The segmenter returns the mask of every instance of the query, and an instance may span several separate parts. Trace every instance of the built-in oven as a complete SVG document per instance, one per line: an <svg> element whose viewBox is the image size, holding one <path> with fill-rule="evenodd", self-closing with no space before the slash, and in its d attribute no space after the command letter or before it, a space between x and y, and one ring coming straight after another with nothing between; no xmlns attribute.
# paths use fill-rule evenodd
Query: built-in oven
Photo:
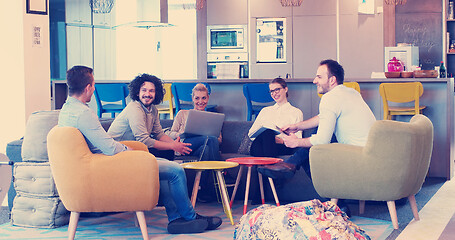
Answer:
<svg viewBox="0 0 455 240"><path fill-rule="evenodd" d="M207 64L207 78L226 79L249 78L248 67L248 53L213 53L208 55Z"/></svg>
<svg viewBox="0 0 455 240"><path fill-rule="evenodd" d="M226 52L248 52L247 47L248 47L247 40L247 29L246 25L211 25L207 27L207 53Z"/></svg>

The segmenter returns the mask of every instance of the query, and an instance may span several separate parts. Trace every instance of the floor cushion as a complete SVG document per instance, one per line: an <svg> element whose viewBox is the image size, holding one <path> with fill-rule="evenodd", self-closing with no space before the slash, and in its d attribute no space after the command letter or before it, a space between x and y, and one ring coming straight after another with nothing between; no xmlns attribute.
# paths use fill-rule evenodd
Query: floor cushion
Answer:
<svg viewBox="0 0 455 240"><path fill-rule="evenodd" d="M241 218L239 223L236 227L234 235L234 239L312 239L362 239L369 240L370 238L365 232L349 220L346 214L330 201L322 202L315 198L314 200L289 204L278 207L266 204L250 211Z"/></svg>

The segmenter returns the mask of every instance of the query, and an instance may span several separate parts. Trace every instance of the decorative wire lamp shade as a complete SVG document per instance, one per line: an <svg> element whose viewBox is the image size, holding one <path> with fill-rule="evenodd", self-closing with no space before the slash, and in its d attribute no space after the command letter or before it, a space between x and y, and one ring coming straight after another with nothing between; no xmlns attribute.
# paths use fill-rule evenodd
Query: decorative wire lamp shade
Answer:
<svg viewBox="0 0 455 240"><path fill-rule="evenodd" d="M280 0L282 6L285 7L296 6L300 6L302 4L303 0Z"/></svg>
<svg viewBox="0 0 455 240"><path fill-rule="evenodd" d="M385 0L385 3L389 5L403 5L408 1L406 0Z"/></svg>
<svg viewBox="0 0 455 240"><path fill-rule="evenodd" d="M110 13L112 9L114 4L114 0L90 0L90 2L89 3L93 13Z"/></svg>

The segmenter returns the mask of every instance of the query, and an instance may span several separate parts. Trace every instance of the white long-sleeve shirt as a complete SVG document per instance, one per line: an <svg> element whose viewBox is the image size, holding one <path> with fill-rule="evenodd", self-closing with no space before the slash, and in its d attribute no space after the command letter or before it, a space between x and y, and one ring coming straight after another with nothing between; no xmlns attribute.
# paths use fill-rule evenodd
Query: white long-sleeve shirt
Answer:
<svg viewBox="0 0 455 240"><path fill-rule="evenodd" d="M255 140L251 137L256 131L262 127L268 127L266 128L276 129L276 126L280 127L280 128L290 124L294 124L303 121L303 114L301 110L293 106L288 102L280 106L277 103L271 106L265 107L261 110L249 131L248 136L253 140ZM300 138L302 137L302 132L300 131L295 134Z"/></svg>
<svg viewBox="0 0 455 240"><path fill-rule="evenodd" d="M343 85L339 85L322 96L319 107L319 120L318 131L309 138L312 145L325 144L330 143L333 133L334 133L339 143L361 146L365 146L369 131L372 125L377 120L369 107L365 102L359 92Z"/></svg>

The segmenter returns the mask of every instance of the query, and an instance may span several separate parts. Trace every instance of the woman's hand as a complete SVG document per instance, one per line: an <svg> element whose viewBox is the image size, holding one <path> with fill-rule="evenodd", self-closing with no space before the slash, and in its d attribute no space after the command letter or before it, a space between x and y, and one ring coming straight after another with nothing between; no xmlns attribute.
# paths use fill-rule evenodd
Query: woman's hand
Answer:
<svg viewBox="0 0 455 240"><path fill-rule="evenodd" d="M178 138L173 142L173 149L174 151L179 153L183 155L189 154L192 150L187 146L191 146L191 143L186 143L180 142L180 137L176 137Z"/></svg>

